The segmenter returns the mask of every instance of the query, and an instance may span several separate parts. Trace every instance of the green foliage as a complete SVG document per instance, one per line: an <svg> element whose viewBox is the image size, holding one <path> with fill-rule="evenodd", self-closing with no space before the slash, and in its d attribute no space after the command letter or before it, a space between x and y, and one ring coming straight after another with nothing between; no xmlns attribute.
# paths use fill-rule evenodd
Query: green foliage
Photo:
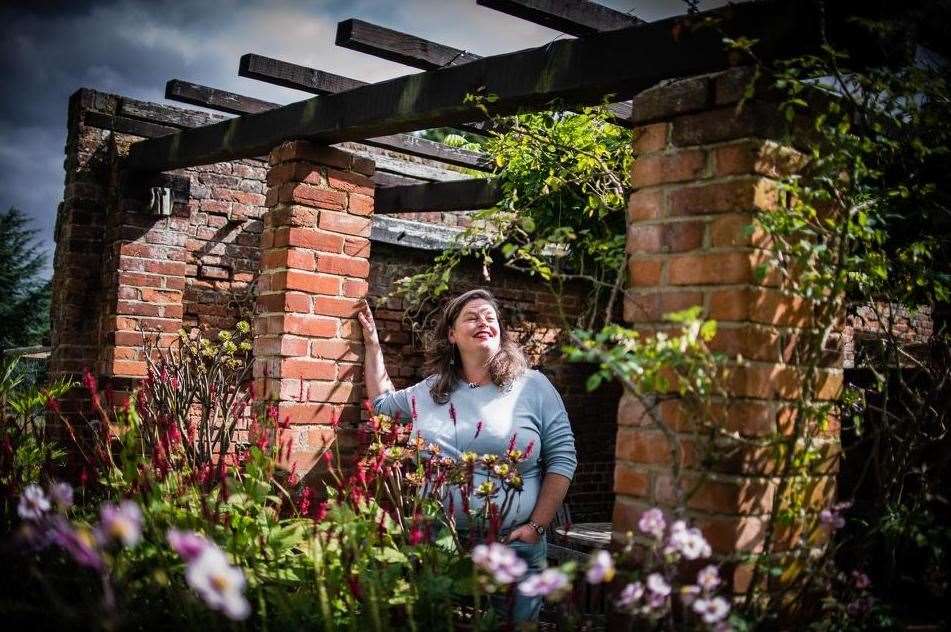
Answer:
<svg viewBox="0 0 951 632"><path fill-rule="evenodd" d="M590 295L583 321L588 322L601 313L623 275L624 253L624 209L630 188L626 178L632 159L632 133L609 123L609 113L604 108L593 108L577 113L555 111L523 115L502 121L500 125L506 131L492 135L483 149L494 159L496 179L503 194L497 207L474 213L472 225L457 236L456 246L441 253L429 270L397 281L396 293L416 307L449 291L456 270L464 260L474 259L482 264L488 281L490 267L497 262L540 278L547 285L554 288L576 279L589 285Z"/></svg>
<svg viewBox="0 0 951 632"><path fill-rule="evenodd" d="M41 344L48 335L51 282L41 278L47 255L34 240L37 231L28 227L30 221L19 209L11 208L5 213L0 213L0 351L8 348Z"/></svg>

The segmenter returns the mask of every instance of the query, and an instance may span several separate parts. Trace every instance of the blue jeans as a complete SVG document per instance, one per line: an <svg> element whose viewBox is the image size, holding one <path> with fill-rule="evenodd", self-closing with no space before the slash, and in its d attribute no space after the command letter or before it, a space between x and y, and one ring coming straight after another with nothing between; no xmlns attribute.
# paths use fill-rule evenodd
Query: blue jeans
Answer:
<svg viewBox="0 0 951 632"><path fill-rule="evenodd" d="M513 622L517 623L537 621L544 597L528 597L521 594L516 584L514 588L514 602L509 596L493 595L490 599L490 604L495 611L500 614L503 621L508 621L510 615ZM547 538L543 535L534 545L521 541L513 541L509 545L528 566L527 572L523 579L531 575L538 574L547 567Z"/></svg>

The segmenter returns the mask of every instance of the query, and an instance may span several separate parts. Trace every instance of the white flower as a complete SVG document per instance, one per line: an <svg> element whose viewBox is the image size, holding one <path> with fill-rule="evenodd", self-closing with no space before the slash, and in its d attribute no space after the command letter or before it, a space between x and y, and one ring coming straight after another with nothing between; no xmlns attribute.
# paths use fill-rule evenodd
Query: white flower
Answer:
<svg viewBox="0 0 951 632"><path fill-rule="evenodd" d="M593 584L599 584L603 582L610 582L613 578L615 574L615 568L613 559L607 551L600 550L591 557L590 563L586 575L587 582Z"/></svg>
<svg viewBox="0 0 951 632"><path fill-rule="evenodd" d="M685 521L677 521L672 525L668 545L665 550L666 553L676 552L679 553L689 560L694 560L703 557L709 557L712 553L711 548L699 529L695 528L687 528Z"/></svg>
<svg viewBox="0 0 951 632"><path fill-rule="evenodd" d="M187 583L205 602L210 608L221 611L231 620L244 620L250 613L250 605L242 593L246 580L241 570L230 565L225 555L217 546L210 542L188 566L185 574Z"/></svg>
<svg viewBox="0 0 951 632"><path fill-rule="evenodd" d="M703 621L708 624L718 623L728 615L730 610L730 604L722 597L715 597L711 599L698 599L694 602L692 607L695 612L702 617Z"/></svg>
<svg viewBox="0 0 951 632"><path fill-rule="evenodd" d="M531 597L536 596L542 596L551 601L558 601L570 587L570 581L566 574L558 569L551 568L545 570L538 574L532 575L519 584L518 589L523 595Z"/></svg>
<svg viewBox="0 0 951 632"><path fill-rule="evenodd" d="M653 573L648 576L646 583L648 590L652 593L659 596L664 597L668 596L671 591L671 587L662 575L658 573Z"/></svg>
<svg viewBox="0 0 951 632"><path fill-rule="evenodd" d="M644 596L644 587L642 583L638 581L626 585L617 598L616 604L619 609L625 609L629 608L638 602Z"/></svg>
<svg viewBox="0 0 951 632"><path fill-rule="evenodd" d="M511 584L520 578L527 570L527 564L509 547L497 542L493 542L488 545L478 545L473 549L472 558L474 564L492 576L495 582L502 584Z"/></svg>
<svg viewBox="0 0 951 632"><path fill-rule="evenodd" d="M58 482L51 485L50 490L50 495L51 499L57 506L60 510L64 511L72 506L74 502L74 494L72 486L68 483L64 482Z"/></svg>
<svg viewBox="0 0 951 632"><path fill-rule="evenodd" d="M125 547L134 547L141 538L142 514L137 504L130 500L123 500L118 506L108 503L103 503L100 510L101 522L99 529L100 537L105 540L112 539L120 540Z"/></svg>
<svg viewBox="0 0 951 632"><path fill-rule="evenodd" d="M688 606L694 602L701 594L701 590L699 586L693 585L684 585L679 590L683 603Z"/></svg>
<svg viewBox="0 0 951 632"><path fill-rule="evenodd" d="M645 512L642 515L638 523L638 528L644 533L650 535L659 540L663 537L664 530L666 526L662 511L656 507Z"/></svg>
<svg viewBox="0 0 951 632"><path fill-rule="evenodd" d="M50 503L43 491L37 484L29 484L23 491L18 506L18 513L21 518L25 520L39 520L50 508Z"/></svg>
<svg viewBox="0 0 951 632"><path fill-rule="evenodd" d="M711 592L719 585L720 579L717 567L714 565L709 565L699 571L697 575L697 584L706 592Z"/></svg>

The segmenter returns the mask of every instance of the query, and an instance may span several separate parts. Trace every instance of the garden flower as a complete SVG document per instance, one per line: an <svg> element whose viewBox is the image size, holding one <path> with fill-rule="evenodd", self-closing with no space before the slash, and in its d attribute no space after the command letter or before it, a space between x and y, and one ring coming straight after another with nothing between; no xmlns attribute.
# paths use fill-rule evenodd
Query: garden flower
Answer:
<svg viewBox="0 0 951 632"><path fill-rule="evenodd" d="M671 591L671 587L664 577L658 573L653 573L648 576L646 583L648 590L654 595L661 597L666 597L670 595Z"/></svg>
<svg viewBox="0 0 951 632"><path fill-rule="evenodd" d="M538 574L532 575L520 583L518 588L520 593L528 597L542 596L551 601L558 601L570 588L571 584L567 575L558 569L553 568L549 568Z"/></svg>
<svg viewBox="0 0 951 632"><path fill-rule="evenodd" d="M57 507L63 512L74 504L74 494L72 486L68 483L64 482L58 482L51 485L50 490L50 498Z"/></svg>
<svg viewBox="0 0 951 632"><path fill-rule="evenodd" d="M857 571L852 572L853 583L856 589L864 590L870 587L871 581L868 576L864 573Z"/></svg>
<svg viewBox="0 0 951 632"><path fill-rule="evenodd" d="M117 506L107 502L103 504L100 511L101 521L99 532L103 538L120 540L125 547L134 547L141 538L141 529L142 517L140 509L134 501L124 500Z"/></svg>
<svg viewBox="0 0 951 632"><path fill-rule="evenodd" d="M208 540L198 533L191 531L183 531L176 529L169 529L166 536L170 546L186 563L190 563L200 555L208 545Z"/></svg>
<svg viewBox="0 0 951 632"><path fill-rule="evenodd" d="M729 614L730 606L728 602L722 597L715 597L710 599L702 598L695 601L692 607L695 612L700 615L704 622L708 624L712 624L720 622Z"/></svg>
<svg viewBox="0 0 951 632"><path fill-rule="evenodd" d="M525 574L527 567L525 561L518 557L514 550L498 542L493 542L488 545L481 544L474 547L472 554L473 563L481 569L490 574L495 582L501 584L511 584Z"/></svg>
<svg viewBox="0 0 951 632"><path fill-rule="evenodd" d="M690 605L701 595L701 587L694 585L684 585L679 590L681 599L685 605Z"/></svg>
<svg viewBox="0 0 951 632"><path fill-rule="evenodd" d="M94 536L88 529L73 529L64 519L64 523L53 529L52 540L66 551L77 564L99 571L103 570L103 561L97 548Z"/></svg>
<svg viewBox="0 0 951 632"><path fill-rule="evenodd" d="M638 528L644 533L652 536L658 540L662 538L666 525L662 511L656 507L645 512L642 515L638 523Z"/></svg>
<svg viewBox="0 0 951 632"><path fill-rule="evenodd" d="M186 571L186 580L189 585L205 602L210 608L221 611L231 620L244 620L250 613L250 605L242 593L246 580L241 570L230 565L225 555L217 546L210 542L196 559L190 562Z"/></svg>
<svg viewBox="0 0 951 632"><path fill-rule="evenodd" d="M852 505L848 502L843 503L838 503L820 512L820 523L825 527L831 531L837 530L845 526L845 518L840 514Z"/></svg>
<svg viewBox="0 0 951 632"><path fill-rule="evenodd" d="M675 552L679 553L689 560L694 560L703 557L709 557L712 553L711 548L699 529L695 528L687 528L684 521L678 520L672 524L669 539L669 543L664 552Z"/></svg>
<svg viewBox="0 0 951 632"><path fill-rule="evenodd" d="M613 559L610 554L606 551L601 550L593 555L586 575L588 583L595 584L599 584L603 582L610 582L613 578L615 574L615 568Z"/></svg>
<svg viewBox="0 0 951 632"><path fill-rule="evenodd" d="M720 579L717 567L714 565L709 565L699 571L697 577L697 584L706 592L711 592L719 585Z"/></svg>
<svg viewBox="0 0 951 632"><path fill-rule="evenodd" d="M617 598L616 604L619 609L626 609L631 607L637 603L644 595L644 587L642 583L638 581L626 585Z"/></svg>
<svg viewBox="0 0 951 632"><path fill-rule="evenodd" d="M33 484L29 484L23 491L18 506L18 513L21 518L25 520L39 520L50 508L50 502L39 485Z"/></svg>

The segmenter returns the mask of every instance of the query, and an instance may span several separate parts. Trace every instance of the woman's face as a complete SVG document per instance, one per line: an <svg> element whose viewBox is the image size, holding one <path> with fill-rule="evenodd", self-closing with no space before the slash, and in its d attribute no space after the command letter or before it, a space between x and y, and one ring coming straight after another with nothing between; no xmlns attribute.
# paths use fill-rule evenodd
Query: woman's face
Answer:
<svg viewBox="0 0 951 632"><path fill-rule="evenodd" d="M483 356L487 355L491 357L501 348L500 327L497 313L489 301L482 299L474 299L466 303L450 328L448 336L450 343L456 344L462 355Z"/></svg>

